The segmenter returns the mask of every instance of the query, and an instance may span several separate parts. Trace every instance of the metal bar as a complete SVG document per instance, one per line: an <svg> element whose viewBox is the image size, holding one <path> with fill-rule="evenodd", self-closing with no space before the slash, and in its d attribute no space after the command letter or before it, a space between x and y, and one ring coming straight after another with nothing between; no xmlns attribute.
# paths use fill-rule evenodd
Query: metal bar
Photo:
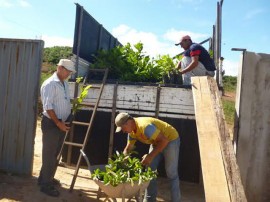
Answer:
<svg viewBox="0 0 270 202"><path fill-rule="evenodd" d="M116 111L117 94L118 83L116 83L114 87L113 102L112 107L111 122L110 134L109 147L109 153L108 157L110 158L112 155L113 151L113 147L114 133L114 122Z"/></svg>
<svg viewBox="0 0 270 202"><path fill-rule="evenodd" d="M99 39L98 37L97 50L101 49L100 48L100 46L102 38L102 29L103 27L100 23L99 30L99 37L98 35Z"/></svg>
<svg viewBox="0 0 270 202"><path fill-rule="evenodd" d="M219 18L219 2L217 2L217 12L216 27L216 41L215 39L216 45L216 56L215 61L217 69L216 72L216 80L219 85L219 77L220 79L219 75L220 77L219 71L220 73L219 68L219 60L220 54L219 49L220 51L219 36L220 29Z"/></svg>
<svg viewBox="0 0 270 202"><path fill-rule="evenodd" d="M215 61L216 53L215 52L215 48L216 46L215 41L216 35L215 37L216 33L215 30L215 25L213 25L213 31L212 36L213 34L212 39L212 43L213 57L214 63Z"/></svg>
<svg viewBox="0 0 270 202"><path fill-rule="evenodd" d="M159 111L160 97L160 93L161 89L160 85L157 87L156 100L155 115L155 116L157 119L159 115Z"/></svg>
<svg viewBox="0 0 270 202"><path fill-rule="evenodd" d="M222 5L221 7L222 0L221 3L219 5L219 42L218 40L219 46L219 59L218 57L219 61L219 84L218 82L219 87L223 87L222 76L222 64L221 59L222 61L221 56L221 49L222 33Z"/></svg>
<svg viewBox="0 0 270 202"><path fill-rule="evenodd" d="M79 27L78 38L77 47L76 62L75 67L76 69L75 78L77 78L78 74L79 59L80 53L79 54L80 50L81 37L82 31L82 26L83 16L83 12L84 10L82 6L80 6L81 10L80 11L80 18ZM75 84L74 97L75 99L78 95L78 85L80 85L76 82Z"/></svg>

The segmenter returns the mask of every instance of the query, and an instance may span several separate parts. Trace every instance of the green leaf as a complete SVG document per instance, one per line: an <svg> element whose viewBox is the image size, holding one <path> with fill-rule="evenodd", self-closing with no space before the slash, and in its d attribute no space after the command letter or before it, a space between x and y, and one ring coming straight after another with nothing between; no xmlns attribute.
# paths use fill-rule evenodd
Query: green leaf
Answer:
<svg viewBox="0 0 270 202"><path fill-rule="evenodd" d="M157 172L153 171L149 168L144 171L143 166L138 158L130 156L132 154L126 155L117 151L116 152L108 161L108 165L105 166L105 170L103 171L98 170L93 173L92 176L93 179L97 179L102 177L104 184L109 184L113 186L116 186L122 183L128 182L134 185L135 181L137 183L141 183L147 181L148 181L157 177Z"/></svg>

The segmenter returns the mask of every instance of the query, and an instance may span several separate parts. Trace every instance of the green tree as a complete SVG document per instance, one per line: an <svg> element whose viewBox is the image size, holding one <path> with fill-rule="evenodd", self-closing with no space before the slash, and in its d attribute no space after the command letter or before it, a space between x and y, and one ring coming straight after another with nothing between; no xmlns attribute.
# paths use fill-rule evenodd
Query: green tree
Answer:
<svg viewBox="0 0 270 202"><path fill-rule="evenodd" d="M109 78L116 79L124 81L141 82L158 82L160 79L160 69L156 66L151 58L143 52L143 44L140 42L132 46L129 42L124 46L118 46L110 50L100 50L95 56L94 54L95 62L91 65L91 68L104 68L108 67L110 69Z"/></svg>
<svg viewBox="0 0 270 202"><path fill-rule="evenodd" d="M65 58L70 58L72 54L72 48L67 46L53 46L55 47L50 47L44 48L43 57L43 62L45 62L56 65L60 59Z"/></svg>

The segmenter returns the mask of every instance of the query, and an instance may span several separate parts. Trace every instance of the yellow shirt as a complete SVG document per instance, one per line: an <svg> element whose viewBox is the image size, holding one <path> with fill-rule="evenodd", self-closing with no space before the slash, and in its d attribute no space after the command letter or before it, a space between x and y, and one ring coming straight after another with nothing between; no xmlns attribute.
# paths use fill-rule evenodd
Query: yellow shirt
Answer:
<svg viewBox="0 0 270 202"><path fill-rule="evenodd" d="M155 118L149 117L136 117L138 118L134 118L136 125L136 131L132 131L132 132L128 134L128 141L132 144L136 144L134 143L138 140L143 143L148 144L152 144L159 134L160 132L171 141L177 139L179 136L177 130L169 124L165 122Z"/></svg>

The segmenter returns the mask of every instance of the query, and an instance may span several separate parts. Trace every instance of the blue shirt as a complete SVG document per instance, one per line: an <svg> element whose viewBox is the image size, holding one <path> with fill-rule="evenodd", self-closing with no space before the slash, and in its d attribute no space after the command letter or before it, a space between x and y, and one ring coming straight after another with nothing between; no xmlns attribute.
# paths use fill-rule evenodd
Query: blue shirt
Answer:
<svg viewBox="0 0 270 202"><path fill-rule="evenodd" d="M190 47L184 53L183 52L184 56L190 57L197 56L199 57L199 62L201 62L208 71L215 71L216 69L214 62L207 50L202 46L200 44L192 43Z"/></svg>
<svg viewBox="0 0 270 202"><path fill-rule="evenodd" d="M66 121L71 112L71 107L69 91L68 82L65 81L62 83L55 72L52 76L45 80L41 87L41 98L43 105L43 113L46 117L50 118L46 110L54 110L55 113L57 117L63 121Z"/></svg>

